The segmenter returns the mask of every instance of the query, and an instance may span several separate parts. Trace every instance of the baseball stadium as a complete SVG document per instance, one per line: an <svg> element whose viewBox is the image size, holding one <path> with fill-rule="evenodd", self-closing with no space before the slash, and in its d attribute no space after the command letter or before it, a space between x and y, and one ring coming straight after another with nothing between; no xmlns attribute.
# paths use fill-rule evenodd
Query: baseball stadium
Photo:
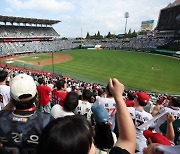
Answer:
<svg viewBox="0 0 180 154"><path fill-rule="evenodd" d="M61 20L41 19L36 17L28 18L28 17L6 16L6 15L0 15L0 154L87 154L89 152L82 153L76 149L78 146L83 149L85 147L89 150L93 147L90 145L95 144L96 154L107 154L113 150L116 142L117 147L119 146L121 150L125 150L125 153L144 152L143 149L149 145L144 145L151 135L143 132L145 129L149 131L151 130L150 124L155 123L152 130L156 130L156 126L158 127L157 130L161 130L160 137L163 140L166 137L166 144L158 141L152 143L159 143L165 145L177 146L180 151L180 106L173 105L180 102L180 0L176 0L160 10L157 25L153 28L154 20L149 19L142 21L139 32L130 32L126 33L126 26L124 34L109 34L103 37L99 32L92 36L87 33L86 37L67 38L58 33L53 26L64 23ZM99 128L96 128L100 122L103 131L107 129L117 135L116 141L112 143L108 142L107 146L102 146L100 140L96 140L99 136L96 136ZM9 87L9 97L6 103L4 103L5 99L1 88L2 84L5 84ZM58 132L62 131L58 142L63 138L62 145L56 143L54 139ZM168 111L169 114L165 120L160 125L156 125L159 118L162 118ZM93 136L91 131L91 137L88 136L92 127L87 124L87 121L92 124L97 132ZM104 109L99 108L103 106L100 104L101 97L109 99L113 97L113 101L107 100L107 102L104 100ZM88 142L91 142L89 146L86 142L87 140L81 140L81 145L77 140L83 136L89 137ZM130 101L129 94L133 97L133 105L128 106L126 103L127 100ZM167 134L164 128L171 127L174 133ZM117 143L127 139L128 147ZM91 104L90 107L83 107L83 100ZM167 103L174 103L172 106L173 111L169 111ZM130 116L135 116L133 127L131 124ZM137 136L133 134L135 124L136 131L141 131ZM77 135L73 140L75 141L66 140L70 136ZM121 114L127 118L126 122L120 117ZM128 12L125 13L126 25L127 25ZM82 117L75 116L80 114L86 117L86 121ZM136 145L132 139L133 135L136 137ZM141 112L148 112L146 118L145 113L142 117ZM97 153L97 149L106 153ZM126 106L125 107L118 104L122 104L123 101ZM137 120L138 116L141 117L140 122ZM124 138L120 135L126 132ZM3 81L1 78L4 75L6 77ZM5 114L5 110L12 110ZM53 121L49 115L51 115L55 120ZM179 151L175 150L175 154L178 154ZM23 93L24 91L29 90L28 93ZM84 91L88 92L85 97ZM130 112L130 115L127 114L126 110ZM79 135L80 130L82 131L82 135ZM86 110L81 114L83 108ZM60 90L63 93L57 94ZM32 117L29 123L29 117ZM101 138L104 138L105 135L102 135ZM46 92L42 92L44 88ZM61 127L59 123L63 123ZM41 89L40 86L45 86ZM16 126L16 121L19 124ZM56 145L58 148L53 148ZM114 103L110 105L111 101ZM41 98L46 97L44 100ZM66 103L69 101L71 104ZM116 90L119 90L120 94ZM136 106L136 103L140 103ZM58 117L64 117L64 119ZM140 134L141 137L137 137ZM112 142L112 136L110 137ZM140 138L144 140L140 141ZM121 124L117 125L118 122Z"/></svg>
<svg viewBox="0 0 180 154"><path fill-rule="evenodd" d="M164 93L179 94L180 90L180 70L178 66L180 66L179 55L180 44L179 41L179 20L176 20L179 14L179 6L172 6L161 10L158 23L156 29L150 33L148 29L152 24L147 22L142 22L141 28L142 30L137 37L129 38L110 38L94 39L62 40L59 35L52 26L62 21L57 20L53 20L30 18L26 18L6 16L0 16L0 21L4 23L12 23L12 25L6 25L6 24L0 26L1 32L0 52L1 56L1 64L4 64L29 68L46 71L53 74L65 75L75 79L93 83L106 84L110 77L115 77L123 82L128 89L144 90L149 92ZM24 26L28 24L40 25L42 26ZM24 25L22 26L13 25L18 23Z"/></svg>

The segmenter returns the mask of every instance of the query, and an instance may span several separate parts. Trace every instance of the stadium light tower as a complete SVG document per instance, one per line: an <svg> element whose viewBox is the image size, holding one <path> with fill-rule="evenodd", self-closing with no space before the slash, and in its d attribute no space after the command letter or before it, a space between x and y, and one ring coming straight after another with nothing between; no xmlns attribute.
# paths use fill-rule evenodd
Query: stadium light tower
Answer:
<svg viewBox="0 0 180 154"><path fill-rule="evenodd" d="M82 26L81 28L81 49L82 47Z"/></svg>
<svg viewBox="0 0 180 154"><path fill-rule="evenodd" d="M125 26L125 30L124 34L126 34L127 21L127 18L129 18L129 13L127 12L125 12L124 16L126 19Z"/></svg>

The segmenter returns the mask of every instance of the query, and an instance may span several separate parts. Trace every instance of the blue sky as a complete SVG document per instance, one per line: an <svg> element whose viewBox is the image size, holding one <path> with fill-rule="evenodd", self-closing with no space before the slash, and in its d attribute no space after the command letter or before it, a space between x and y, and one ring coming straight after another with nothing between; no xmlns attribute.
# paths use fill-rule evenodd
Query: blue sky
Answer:
<svg viewBox="0 0 180 154"><path fill-rule="evenodd" d="M107 35L108 32L115 33L115 34L124 33L125 22L124 13L129 11L129 16L128 21L127 30L131 29L136 31L140 30L141 21L148 20L155 20L155 27L159 16L159 11L170 3L172 3L176 0L0 0L0 15L11 16L26 17L48 19L55 19L63 21L53 26L59 34L63 37L81 37L81 27L83 37L85 37L88 31L92 36L99 31L103 35Z"/></svg>

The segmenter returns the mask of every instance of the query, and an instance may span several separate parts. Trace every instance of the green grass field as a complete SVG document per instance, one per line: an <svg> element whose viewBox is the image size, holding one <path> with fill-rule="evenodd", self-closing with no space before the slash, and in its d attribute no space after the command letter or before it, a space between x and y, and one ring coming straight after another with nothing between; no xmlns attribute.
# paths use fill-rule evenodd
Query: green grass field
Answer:
<svg viewBox="0 0 180 154"><path fill-rule="evenodd" d="M115 50L70 50L68 51L64 51L58 54L65 53L70 55L73 57L70 61L58 64L55 65L55 69L78 74L93 78L98 80L107 81L111 77L115 77L119 79L125 86L144 90L154 92L169 93L180 94L180 59L177 59L165 56L155 55L139 52L134 52ZM50 68L52 67L48 66Z"/></svg>

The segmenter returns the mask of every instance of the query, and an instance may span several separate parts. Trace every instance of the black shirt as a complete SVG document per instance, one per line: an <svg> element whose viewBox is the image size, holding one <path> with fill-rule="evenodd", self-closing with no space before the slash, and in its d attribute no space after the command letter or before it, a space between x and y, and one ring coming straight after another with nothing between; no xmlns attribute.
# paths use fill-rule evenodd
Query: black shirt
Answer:
<svg viewBox="0 0 180 154"><path fill-rule="evenodd" d="M109 154L131 154L125 149L123 149L119 147L114 146L116 147L114 147L111 149Z"/></svg>

